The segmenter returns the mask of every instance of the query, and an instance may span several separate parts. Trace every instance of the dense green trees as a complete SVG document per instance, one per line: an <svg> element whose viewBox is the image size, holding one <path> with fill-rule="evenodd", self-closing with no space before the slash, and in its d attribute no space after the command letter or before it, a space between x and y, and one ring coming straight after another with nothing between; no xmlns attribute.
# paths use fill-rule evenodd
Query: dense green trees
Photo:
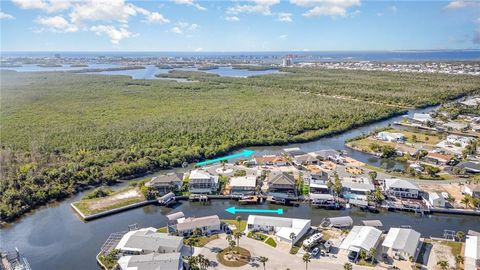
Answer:
<svg viewBox="0 0 480 270"><path fill-rule="evenodd" d="M183 76L195 79L197 83L180 83L162 80L134 81L126 77L72 74L68 73L21 73L2 71L1 127L0 186L0 219L9 220L37 206L52 200L62 199L80 190L102 184L113 184L118 178L129 178L162 169L215 156L248 145L266 145L308 140L347 129L401 112L399 108L365 101L378 90L376 101L414 105L432 104L462 93L473 91L480 83L466 76L429 75L335 71L294 70L289 75L270 75L245 79L183 72ZM336 96L343 94L344 98L323 96L315 93Z"/></svg>

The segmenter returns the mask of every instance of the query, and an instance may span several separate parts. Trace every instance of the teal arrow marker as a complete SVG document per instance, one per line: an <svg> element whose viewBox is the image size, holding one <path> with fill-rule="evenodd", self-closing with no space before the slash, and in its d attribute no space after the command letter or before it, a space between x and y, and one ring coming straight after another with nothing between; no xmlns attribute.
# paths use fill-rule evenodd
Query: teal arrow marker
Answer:
<svg viewBox="0 0 480 270"><path fill-rule="evenodd" d="M230 159L243 157L247 157L253 154L255 152L252 150L243 150L242 152L221 157L209 160L207 160L202 162L196 163L197 166L201 166L209 164L214 163L221 161Z"/></svg>
<svg viewBox="0 0 480 270"><path fill-rule="evenodd" d="M283 213L283 209L281 208L275 210L263 209L238 209L235 207L231 207L224 210L232 214L241 213L249 213L247 212L254 213L275 213L279 215L282 215Z"/></svg>

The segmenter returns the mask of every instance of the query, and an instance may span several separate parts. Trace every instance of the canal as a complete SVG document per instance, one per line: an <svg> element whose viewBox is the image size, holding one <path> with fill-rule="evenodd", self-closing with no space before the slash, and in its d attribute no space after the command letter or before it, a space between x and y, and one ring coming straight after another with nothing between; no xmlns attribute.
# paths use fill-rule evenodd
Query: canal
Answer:
<svg viewBox="0 0 480 270"><path fill-rule="evenodd" d="M216 214L225 219L234 219L233 215L225 212L226 207L236 206L236 202L218 200L206 205L185 201L172 208L168 208L151 205L85 223L78 218L70 207L70 203L80 199L83 194L81 193L65 201L44 207L26 216L10 226L0 229L0 248L7 249L12 249L16 247L27 257L34 270L54 270L61 269L78 270L101 269L96 263L95 257L103 243L110 233L126 230L129 224L137 223L141 227L151 226L156 227L165 226L166 221L165 215L177 211L182 211L188 216L199 216ZM333 211L310 208L308 204L297 207L284 207L284 216L311 219L314 226L318 225L324 217L351 215L356 224L361 224L361 220L368 219L379 219L384 223L384 231L393 226L410 225L425 237L431 236L442 237L444 229L465 231L469 229L480 230L480 217L438 214L421 217L412 213L398 212L388 212L376 214L362 212L356 209ZM277 152L286 147L299 147L307 151L311 151L331 148L346 151L348 155L363 162L389 169L403 165L397 162L384 160L346 148L343 143L346 139L370 132L377 128L385 126L401 119L399 116L355 129L335 136L329 137L306 143L284 146L258 147L248 148L255 150L259 155ZM432 108L413 110L408 113L431 111ZM277 208L277 206L264 204L257 207L264 208ZM247 215L242 215L245 220Z"/></svg>

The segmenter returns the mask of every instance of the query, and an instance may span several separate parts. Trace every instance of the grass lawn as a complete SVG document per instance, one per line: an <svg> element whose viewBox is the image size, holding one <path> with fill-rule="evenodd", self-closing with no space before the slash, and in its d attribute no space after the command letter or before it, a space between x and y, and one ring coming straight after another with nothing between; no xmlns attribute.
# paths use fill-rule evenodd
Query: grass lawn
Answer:
<svg viewBox="0 0 480 270"><path fill-rule="evenodd" d="M264 242L267 244L275 248L277 245L276 241L272 238L270 237Z"/></svg>
<svg viewBox="0 0 480 270"><path fill-rule="evenodd" d="M362 165L363 168L374 171L379 172L383 172L384 174L385 170L386 169L378 167L367 164L366 163L363 167Z"/></svg>
<svg viewBox="0 0 480 270"><path fill-rule="evenodd" d="M293 246L290 250L290 254L294 254L293 255L298 253L299 249L301 248L297 246Z"/></svg>
<svg viewBox="0 0 480 270"><path fill-rule="evenodd" d="M371 260L359 260L357 263L357 265L371 267L375 267L375 264L373 264L372 265Z"/></svg>
<svg viewBox="0 0 480 270"><path fill-rule="evenodd" d="M227 248L223 250L217 254L217 259L219 263L225 266L230 267L240 267L245 265L249 263L251 255L249 251L243 248L239 247L234 247L232 248ZM231 255L228 253L232 253Z"/></svg>
<svg viewBox="0 0 480 270"><path fill-rule="evenodd" d="M403 130L393 130L389 132L401 133L404 134L407 140L407 142L412 143L416 142L417 143L435 144L440 143L441 139L438 135L421 133L422 132L415 132ZM413 140L414 135L416 138L416 140Z"/></svg>
<svg viewBox="0 0 480 270"><path fill-rule="evenodd" d="M129 205L140 202L145 201L145 197L140 193L136 187L130 187L117 191L105 197L90 199L81 200L73 204L86 216L99 213Z"/></svg>
<svg viewBox="0 0 480 270"><path fill-rule="evenodd" d="M247 234L247 238L248 236L249 238L264 242L267 238L270 238L266 235L258 232L250 232Z"/></svg>
<svg viewBox="0 0 480 270"><path fill-rule="evenodd" d="M451 251L454 257L461 256L463 243L462 242L444 241L439 241L440 244L447 246L451 248ZM458 263L457 262L455 270L456 269L463 269L463 265Z"/></svg>
<svg viewBox="0 0 480 270"><path fill-rule="evenodd" d="M202 247L204 246L211 241L218 239L219 239L219 235L217 234L212 234L214 235L206 236L197 237L198 241L194 246L197 247ZM184 244L186 244L186 240L187 238L184 239Z"/></svg>
<svg viewBox="0 0 480 270"><path fill-rule="evenodd" d="M160 227L162 228L158 228L157 231L159 233L168 233L167 227Z"/></svg>
<svg viewBox="0 0 480 270"><path fill-rule="evenodd" d="M247 221L241 220L240 223L240 227L238 221L234 220L222 220L226 223L230 225L233 225L237 227L237 230L235 231L239 231L244 232L246 228L247 225ZM238 228L239 227L241 228Z"/></svg>
<svg viewBox="0 0 480 270"><path fill-rule="evenodd" d="M374 153L369 146L374 143L381 146L390 146L395 147L395 144L374 139L368 137L359 140L348 142L347 145L353 148L358 149L364 152L370 153Z"/></svg>

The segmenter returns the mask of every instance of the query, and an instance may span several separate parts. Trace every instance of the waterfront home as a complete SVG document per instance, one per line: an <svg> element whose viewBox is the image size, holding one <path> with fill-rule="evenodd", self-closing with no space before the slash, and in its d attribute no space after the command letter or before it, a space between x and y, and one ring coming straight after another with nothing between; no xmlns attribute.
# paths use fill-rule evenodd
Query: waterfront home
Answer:
<svg viewBox="0 0 480 270"><path fill-rule="evenodd" d="M369 226L354 226L347 236L342 242L339 247L339 249L348 251L349 255L347 256L353 261L357 261L358 257L361 250L368 252L369 250L378 246L382 233L381 231L373 227Z"/></svg>
<svg viewBox="0 0 480 270"><path fill-rule="evenodd" d="M175 229L176 223L177 225L179 221L183 221L185 218L185 217L184 213L180 211L181 212L177 212L167 215L166 214L167 222L167 230L169 233L174 232L175 232L176 228Z"/></svg>
<svg viewBox="0 0 480 270"><path fill-rule="evenodd" d="M198 169L191 171L191 172L189 176L189 192L194 193L211 193L217 191L219 187L218 176L215 176L202 169Z"/></svg>
<svg viewBox="0 0 480 270"><path fill-rule="evenodd" d="M288 165L288 161L285 157L281 156L273 155L265 155L261 157L254 157L255 166L256 165L263 166L267 165L272 166L284 166Z"/></svg>
<svg viewBox="0 0 480 270"><path fill-rule="evenodd" d="M443 127L448 130L462 131L466 131L469 127L469 124L465 123L457 122L450 122L443 124Z"/></svg>
<svg viewBox="0 0 480 270"><path fill-rule="evenodd" d="M183 237L172 236L168 234L164 233L158 233L155 228L150 227L128 232L124 235L114 249L119 249L122 254L130 254L128 255L155 253L169 253L180 252L183 246Z"/></svg>
<svg viewBox="0 0 480 270"><path fill-rule="evenodd" d="M413 117L410 119L414 122L422 124L426 124L426 123L434 121L430 114L416 113L414 113Z"/></svg>
<svg viewBox="0 0 480 270"><path fill-rule="evenodd" d="M412 229L402 228L390 228L382 244L382 248L383 252L392 257L397 258L401 260L407 260L411 257L415 258L416 255L420 249L420 233Z"/></svg>
<svg viewBox="0 0 480 270"><path fill-rule="evenodd" d="M377 133L376 138L379 140L390 142L403 143L406 141L406 138L404 134L400 133L395 133L384 131Z"/></svg>
<svg viewBox="0 0 480 270"><path fill-rule="evenodd" d="M318 171L320 172L312 173L306 173L303 175L304 183L307 183L309 186L309 193L312 194L326 194L330 193L330 189L329 189L327 184L329 180L328 179L328 175L327 173L323 171Z"/></svg>
<svg viewBox="0 0 480 270"><path fill-rule="evenodd" d="M233 194L253 194L255 193L257 178L256 176L240 176L238 177L233 177L231 178L229 183L230 189L230 193Z"/></svg>
<svg viewBox="0 0 480 270"><path fill-rule="evenodd" d="M465 259L464 263L465 267L465 270L476 270L480 268L480 236L467 235L466 237L465 246Z"/></svg>
<svg viewBox="0 0 480 270"><path fill-rule="evenodd" d="M286 154L288 156L293 157L306 154L306 152L297 147L293 147L295 148L289 148L283 149L284 154Z"/></svg>
<svg viewBox="0 0 480 270"><path fill-rule="evenodd" d="M480 198L480 184L465 184L463 187L463 193L467 194L475 198Z"/></svg>
<svg viewBox="0 0 480 270"><path fill-rule="evenodd" d="M343 197L349 199L357 199L366 200L367 194L375 190L375 186L372 184L371 180L365 177L354 178L352 177L344 177L341 181L343 188Z"/></svg>
<svg viewBox="0 0 480 270"><path fill-rule="evenodd" d="M164 269L173 270L183 270L183 261L181 253L176 252L174 253L168 253L164 254L152 253L143 255L125 256L121 257L118 261L118 268L121 270L160 270Z"/></svg>
<svg viewBox="0 0 480 270"><path fill-rule="evenodd" d="M473 141L474 141L474 138L470 137L462 136L451 134L452 135L448 135L446 139L447 143L460 147L464 148L465 147Z"/></svg>
<svg viewBox="0 0 480 270"><path fill-rule="evenodd" d="M432 152L431 152L427 154L423 159L425 162L436 165L444 166L451 162L453 160L454 156L450 155Z"/></svg>
<svg viewBox="0 0 480 270"><path fill-rule="evenodd" d="M304 219L288 218L268 216L249 215L247 222L247 231L261 231L266 233L270 233L274 234L277 240L289 243L294 244L300 239L307 233L311 226L311 220ZM292 233L296 236L292 239L289 237Z"/></svg>
<svg viewBox="0 0 480 270"><path fill-rule="evenodd" d="M219 217L216 215L210 215L212 216L198 217L193 217L182 219L177 219L177 223L174 227L175 231L180 235L186 236L191 234L197 229L201 230L202 234L210 234L218 232L221 230L221 223Z"/></svg>
<svg viewBox="0 0 480 270"><path fill-rule="evenodd" d="M454 167L456 167L458 168L463 172L471 174L475 174L480 173L480 164L477 162L468 161L465 161L461 162Z"/></svg>
<svg viewBox="0 0 480 270"><path fill-rule="evenodd" d="M319 164L319 160L315 157L309 154L302 154L304 155L299 155L294 157L293 160L294 164L298 166L307 165L315 165Z"/></svg>
<svg viewBox="0 0 480 270"><path fill-rule="evenodd" d="M313 152L310 153L310 155L314 156L320 160L323 161L332 161L339 164L343 164L345 161L345 159L341 156L339 152L333 149L329 149L325 150L321 150Z"/></svg>
<svg viewBox="0 0 480 270"><path fill-rule="evenodd" d="M428 200L429 204L433 207L445 207L446 201L444 197L436 192L428 192Z"/></svg>
<svg viewBox="0 0 480 270"><path fill-rule="evenodd" d="M297 192L296 191L296 186L295 179L293 175L285 172L274 171L270 172L270 173L267 178L268 182L268 189L269 193L279 193L290 194L296 196Z"/></svg>
<svg viewBox="0 0 480 270"><path fill-rule="evenodd" d="M183 179L183 174L181 173L169 173L167 174L154 177L149 181L145 183L145 186L153 188L157 190L160 194L161 195L166 194L170 192L178 190L181 188Z"/></svg>
<svg viewBox="0 0 480 270"><path fill-rule="evenodd" d="M403 145L396 145L395 148L397 155L401 156L409 154L411 157L414 157L419 153L420 149L402 144Z"/></svg>
<svg viewBox="0 0 480 270"><path fill-rule="evenodd" d="M407 180L401 179L385 179L383 182L383 188L385 192L389 195L401 198L418 198L420 190L420 189L416 183Z"/></svg>

